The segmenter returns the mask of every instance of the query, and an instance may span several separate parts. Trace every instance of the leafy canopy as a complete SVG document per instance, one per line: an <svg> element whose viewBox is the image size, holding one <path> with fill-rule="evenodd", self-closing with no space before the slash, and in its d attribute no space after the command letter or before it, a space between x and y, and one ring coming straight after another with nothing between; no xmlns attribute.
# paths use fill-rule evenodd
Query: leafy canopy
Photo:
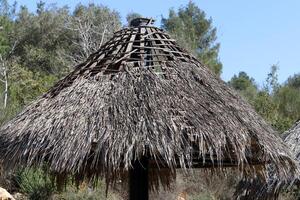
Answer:
<svg viewBox="0 0 300 200"><path fill-rule="evenodd" d="M211 18L207 18L206 13L199 8L196 4L190 1L186 7L180 8L177 12L173 9L170 9L168 18L162 18L162 27L170 33L176 39L179 44L191 52L201 61L206 65L214 72L218 75L220 75L222 70L222 65L218 57L219 50L220 44L216 42L217 38L217 31L215 27L213 27L212 20Z"/></svg>

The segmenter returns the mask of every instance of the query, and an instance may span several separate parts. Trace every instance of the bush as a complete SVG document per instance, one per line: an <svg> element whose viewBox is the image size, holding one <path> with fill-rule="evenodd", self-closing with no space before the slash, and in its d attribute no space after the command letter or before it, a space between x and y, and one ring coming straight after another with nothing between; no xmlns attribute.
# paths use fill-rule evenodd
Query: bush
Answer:
<svg viewBox="0 0 300 200"><path fill-rule="evenodd" d="M15 178L18 187L19 187L21 192L27 195L30 200L41 200L41 199L45 200L50 199L51 196L55 190L55 186L53 185L50 176L43 169L37 168L25 168L27 169L17 171Z"/></svg>
<svg viewBox="0 0 300 200"><path fill-rule="evenodd" d="M27 168L23 170L18 170L15 174L14 182L15 182L19 192L26 195L30 200L97 200L101 199L110 200L118 200L122 199L113 192L109 192L107 198L106 195L105 189L105 184L103 181L99 180L93 189L87 186L89 184L82 184L78 189L72 182L70 178L67 182L66 190L60 193L56 190L56 186L53 182L50 174L45 169L41 168Z"/></svg>

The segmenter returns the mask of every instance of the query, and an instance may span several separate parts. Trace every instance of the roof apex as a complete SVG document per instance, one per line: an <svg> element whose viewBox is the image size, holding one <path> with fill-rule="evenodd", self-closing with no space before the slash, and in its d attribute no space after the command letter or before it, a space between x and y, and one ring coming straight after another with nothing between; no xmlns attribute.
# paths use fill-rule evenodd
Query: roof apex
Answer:
<svg viewBox="0 0 300 200"><path fill-rule="evenodd" d="M155 20L151 18L147 18L139 17L140 18L136 18L132 20L131 19L130 25L131 27L135 27L148 25L152 25L155 21Z"/></svg>

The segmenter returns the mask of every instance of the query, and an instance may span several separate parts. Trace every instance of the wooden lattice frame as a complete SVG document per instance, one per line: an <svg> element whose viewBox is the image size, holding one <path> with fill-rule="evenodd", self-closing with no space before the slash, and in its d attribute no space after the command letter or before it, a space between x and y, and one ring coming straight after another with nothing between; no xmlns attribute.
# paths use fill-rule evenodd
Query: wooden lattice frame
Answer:
<svg viewBox="0 0 300 200"><path fill-rule="evenodd" d="M64 87L71 85L78 76L93 77L117 73L123 70L136 70L141 67L154 69L155 73L159 75L166 76L167 66L164 64L169 61L178 61L199 64L199 61L185 50L178 46L175 41L170 35L159 28L153 26L153 20L151 19L142 18L143 21L132 23L137 26L131 26L116 32L113 38L103 45L98 51L91 55L87 61L77 66L75 70L62 81L57 84L48 95L54 95ZM126 69L124 69L124 63L126 63ZM141 20L141 18L136 19Z"/></svg>

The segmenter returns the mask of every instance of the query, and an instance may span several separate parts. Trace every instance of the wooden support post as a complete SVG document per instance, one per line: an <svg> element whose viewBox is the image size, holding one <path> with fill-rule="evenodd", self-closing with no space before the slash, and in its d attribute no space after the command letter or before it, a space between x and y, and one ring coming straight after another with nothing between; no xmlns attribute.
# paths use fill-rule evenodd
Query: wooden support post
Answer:
<svg viewBox="0 0 300 200"><path fill-rule="evenodd" d="M60 193L64 191L66 187L66 185L67 175L64 173L60 174L56 174L56 183L57 191Z"/></svg>
<svg viewBox="0 0 300 200"><path fill-rule="evenodd" d="M130 170L129 187L129 200L148 200L149 198L148 185L148 167L149 169L148 159L145 157L144 157L138 161L135 161L133 165L133 169Z"/></svg>

